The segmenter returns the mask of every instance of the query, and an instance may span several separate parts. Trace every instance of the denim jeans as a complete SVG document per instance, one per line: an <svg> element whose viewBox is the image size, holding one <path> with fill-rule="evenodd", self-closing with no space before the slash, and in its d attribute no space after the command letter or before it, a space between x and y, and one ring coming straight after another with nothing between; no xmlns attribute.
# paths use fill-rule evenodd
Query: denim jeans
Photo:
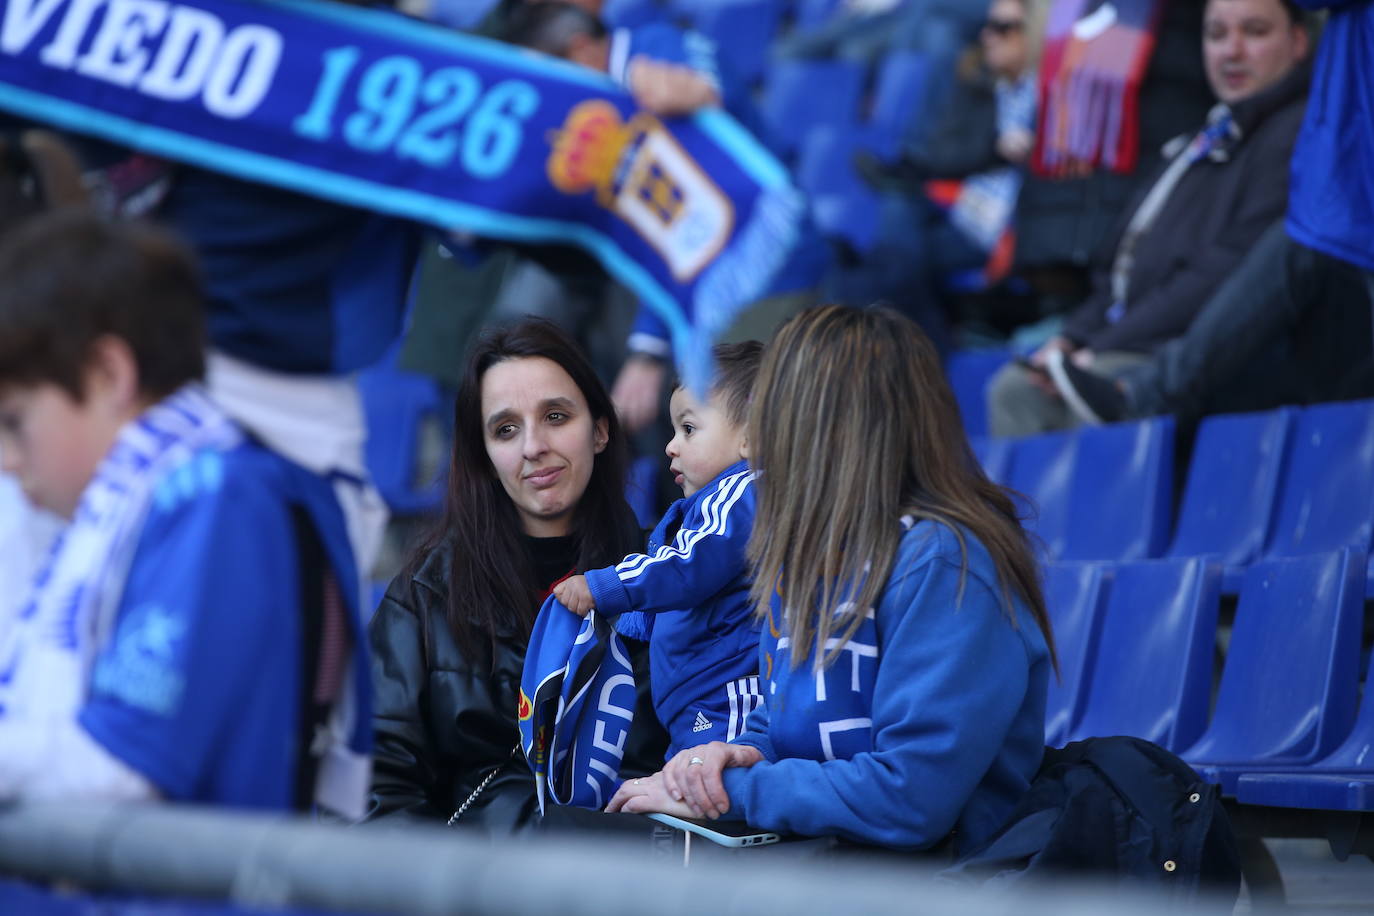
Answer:
<svg viewBox="0 0 1374 916"><path fill-rule="evenodd" d="M1365 270L1292 241L1280 220L1259 241L1230 278L1222 284L1197 315L1185 334L1162 347L1153 361L1122 376L1134 414L1145 416L1164 413L1192 416L1221 412L1267 409L1283 404L1302 404L1370 393L1352 388L1352 381L1369 363L1374 351L1371 334L1371 297L1374 287Z"/></svg>

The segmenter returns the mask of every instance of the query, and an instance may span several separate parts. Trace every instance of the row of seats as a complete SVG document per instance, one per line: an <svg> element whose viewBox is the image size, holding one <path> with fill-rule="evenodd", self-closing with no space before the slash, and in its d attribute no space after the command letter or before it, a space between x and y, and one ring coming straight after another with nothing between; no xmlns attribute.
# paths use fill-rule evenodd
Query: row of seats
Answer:
<svg viewBox="0 0 1374 916"><path fill-rule="evenodd" d="M1241 802L1268 806L1374 812L1374 697L1360 705L1360 649L1367 557L1364 551L1345 549L1312 555L1266 559L1248 568L1243 580L1214 708L1210 710L1214 648L1222 574L1220 563L1206 558L1162 559L1120 564L1052 564L1047 568L1046 593L1058 643L1062 681L1051 688L1047 713L1047 742L1057 745L1091 735L1126 734L1144 737L1178 753L1207 779Z"/></svg>
<svg viewBox="0 0 1374 916"><path fill-rule="evenodd" d="M1040 538L1046 560L1130 561L1159 557L1213 557L1222 565L1222 592L1236 594L1247 567L1262 559L1306 555L1350 547L1367 554L1374 530L1374 401L1355 401L1206 418L1199 426L1175 522L1173 518L1173 421L1167 417L1015 439L973 438L974 450L990 477L1025 495L1028 528Z"/></svg>

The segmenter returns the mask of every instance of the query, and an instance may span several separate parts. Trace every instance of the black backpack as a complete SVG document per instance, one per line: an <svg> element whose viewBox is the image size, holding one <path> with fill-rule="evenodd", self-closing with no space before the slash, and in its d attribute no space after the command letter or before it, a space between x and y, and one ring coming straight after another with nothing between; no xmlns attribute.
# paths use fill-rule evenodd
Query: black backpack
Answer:
<svg viewBox="0 0 1374 916"><path fill-rule="evenodd" d="M967 852L942 874L960 884L999 885L1071 874L1154 891L1177 903L1194 901L1201 895L1218 902L1237 897L1241 872L1236 840L1216 786L1207 783L1176 755L1146 740L1130 737L1112 737L1081 740L1061 749L1047 748L1039 772L1005 826L981 847Z"/></svg>

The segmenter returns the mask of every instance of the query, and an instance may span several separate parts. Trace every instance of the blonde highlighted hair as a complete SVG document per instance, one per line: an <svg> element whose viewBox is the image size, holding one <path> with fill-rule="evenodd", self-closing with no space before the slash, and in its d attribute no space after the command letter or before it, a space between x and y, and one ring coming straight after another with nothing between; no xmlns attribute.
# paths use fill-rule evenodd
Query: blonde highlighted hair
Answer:
<svg viewBox="0 0 1374 916"><path fill-rule="evenodd" d="M1007 614L1014 624L1013 594L1025 602L1055 655L1041 589L1038 568L1008 492L987 479L971 451L935 348L914 323L887 308L860 310L831 305L806 310L784 325L767 349L754 392L748 428L752 464L759 470L757 515L748 551L754 575L751 597L764 615L776 590L797 663L815 645L817 666L826 666L842 651L886 586L903 532L898 520L904 514L945 524L957 536L967 558L964 532L974 535L992 557Z"/></svg>

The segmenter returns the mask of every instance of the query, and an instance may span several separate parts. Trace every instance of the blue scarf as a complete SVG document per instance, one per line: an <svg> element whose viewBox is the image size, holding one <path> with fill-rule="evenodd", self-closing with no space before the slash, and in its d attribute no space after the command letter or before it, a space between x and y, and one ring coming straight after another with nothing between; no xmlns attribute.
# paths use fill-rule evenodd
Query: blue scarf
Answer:
<svg viewBox="0 0 1374 916"><path fill-rule="evenodd" d="M526 653L519 700L518 721L525 758L535 776L537 797L542 814L547 796L556 804L602 809L619 785L618 773L633 718L636 696L634 672L626 648L606 618L593 611L581 619L550 595L541 607Z"/></svg>
<svg viewBox="0 0 1374 916"><path fill-rule="evenodd" d="M781 164L727 116L717 111L665 122L635 109L630 96L604 76L584 68L377 10L318 0L0 0L0 110L240 178L454 230L525 243L577 245L589 251L665 320L690 374L709 365L709 343L745 304L763 292L795 243L803 204Z"/></svg>

